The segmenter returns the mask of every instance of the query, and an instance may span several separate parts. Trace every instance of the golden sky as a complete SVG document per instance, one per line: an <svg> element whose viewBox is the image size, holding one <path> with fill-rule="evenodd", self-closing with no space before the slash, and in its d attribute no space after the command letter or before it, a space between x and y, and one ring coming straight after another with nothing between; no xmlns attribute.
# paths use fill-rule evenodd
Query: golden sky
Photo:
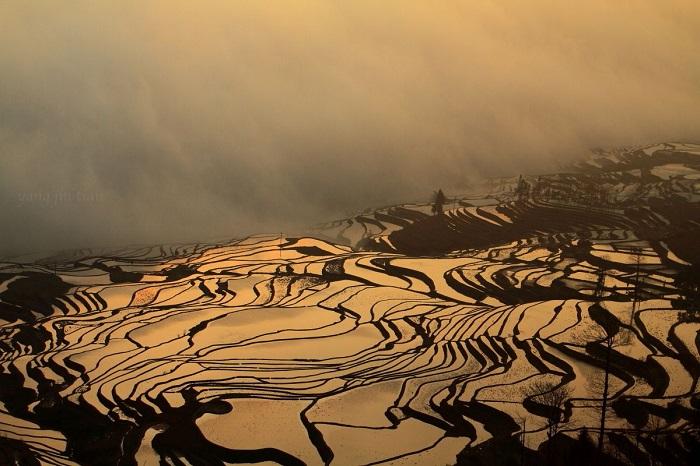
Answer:
<svg viewBox="0 0 700 466"><path fill-rule="evenodd" d="M694 1L388 1L7 1L0 3L0 151L0 209L7 220L0 229L5 251L82 244L189 239L285 228L342 215L354 209L426 196L438 186L459 189L476 177L552 169L554 163L577 157L591 147L641 144L671 140L700 140L700 2ZM80 192L94 195L95 202L59 202L49 210L40 202L19 202L32 193Z"/></svg>

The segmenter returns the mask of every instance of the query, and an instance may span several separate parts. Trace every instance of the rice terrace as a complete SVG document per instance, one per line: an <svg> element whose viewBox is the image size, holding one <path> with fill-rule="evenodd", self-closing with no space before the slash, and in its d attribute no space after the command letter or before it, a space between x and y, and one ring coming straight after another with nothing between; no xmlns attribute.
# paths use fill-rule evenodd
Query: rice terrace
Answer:
<svg viewBox="0 0 700 466"><path fill-rule="evenodd" d="M700 461L700 6L698 0L591 0L584 2L461 0L99 0L7 0L0 3L0 466L447 466L698 466Z"/></svg>
<svg viewBox="0 0 700 466"><path fill-rule="evenodd" d="M169 464L272 461L284 464L443 464L472 455L473 449L520 438L527 448L588 434L593 442L600 435L603 398L608 404L604 429L608 452L619 462L645 454L680 463L697 447L700 305L696 265L700 255L700 145L666 144L633 150L600 153L564 174L488 181L484 195L460 199L437 215L430 204L392 206L321 226L314 237L255 236L220 243L71 252L26 263L4 262L1 267L3 444L47 464L74 464L100 451L141 464L159 458Z"/></svg>

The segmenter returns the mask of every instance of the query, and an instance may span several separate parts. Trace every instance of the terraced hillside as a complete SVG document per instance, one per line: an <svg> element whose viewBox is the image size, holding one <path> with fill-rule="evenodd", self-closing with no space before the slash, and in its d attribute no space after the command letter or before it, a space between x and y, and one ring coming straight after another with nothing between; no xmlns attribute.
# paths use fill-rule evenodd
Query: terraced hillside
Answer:
<svg viewBox="0 0 700 466"><path fill-rule="evenodd" d="M536 448L587 435L595 442L605 412L604 459L612 464L692 464L698 453L700 346L697 233L700 220L696 146L676 146L603 154L570 173L510 180L440 215L430 215L429 205L397 206L326 226L325 235L340 239L258 236L216 244L73 253L25 263L0 262L0 464L234 464L238 463L359 465L364 464L424 465L475 464L474 458L488 458L503 442L516 441L523 462L556 462L552 456L536 456ZM562 395L554 405L547 393Z"/></svg>
<svg viewBox="0 0 700 466"><path fill-rule="evenodd" d="M595 238L613 234L654 239L664 238L674 243L676 250L696 260L700 258L700 251L694 242L682 240L688 231L700 228L700 144L665 143L647 147L606 151L596 150L591 158L556 174L505 178L488 180L467 196L457 196L451 199L445 216L430 216L430 204L408 204L367 211L361 215L320 226L320 233L335 242L372 250L392 251L416 255L440 255L459 249L486 247L520 239L525 236L545 238L550 243L565 234Z"/></svg>

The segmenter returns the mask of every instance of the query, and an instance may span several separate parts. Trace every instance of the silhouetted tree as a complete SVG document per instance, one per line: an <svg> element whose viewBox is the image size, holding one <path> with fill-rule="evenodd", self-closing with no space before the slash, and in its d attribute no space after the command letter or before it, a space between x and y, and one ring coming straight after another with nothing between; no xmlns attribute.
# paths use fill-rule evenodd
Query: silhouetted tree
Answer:
<svg viewBox="0 0 700 466"><path fill-rule="evenodd" d="M531 186L520 174L518 181L515 192L519 201L523 201L528 199L531 191Z"/></svg>
<svg viewBox="0 0 700 466"><path fill-rule="evenodd" d="M442 190L440 189L434 193L433 198L433 203L432 210L433 214L438 215L443 215L443 209L445 202L446 204L447 199Z"/></svg>
<svg viewBox="0 0 700 466"><path fill-rule="evenodd" d="M615 323L607 326L598 326L589 331L586 337L589 342L602 344L604 352L604 359L602 380L596 377L591 377L588 381L589 387L595 392L600 393L601 401L601 406L599 432L598 443L597 447L600 454L603 454L603 449L606 425L606 419L608 408L609 399L611 360L611 355L614 347L620 345L620 338L619 323Z"/></svg>
<svg viewBox="0 0 700 466"><path fill-rule="evenodd" d="M680 297L680 305L686 312L680 315L679 319L683 321L696 321L700 320L700 266L695 265L687 267L676 276L676 282Z"/></svg>
<svg viewBox="0 0 700 466"><path fill-rule="evenodd" d="M605 289L606 269L602 267L598 269L598 276L595 290L594 295L597 301L603 300Z"/></svg>
<svg viewBox="0 0 700 466"><path fill-rule="evenodd" d="M633 299L632 308L630 316L629 323L630 329L632 324L633 318L638 309L640 301L640 296L641 282L640 275L641 253L641 248L636 247L632 251L636 254L635 269L635 275L634 282Z"/></svg>
<svg viewBox="0 0 700 466"><path fill-rule="evenodd" d="M560 385L547 381L537 381L527 387L525 391L526 396L536 403L545 407L546 411L546 420L547 436L551 439L559 431L563 418L563 406L570 396L570 389L565 385Z"/></svg>

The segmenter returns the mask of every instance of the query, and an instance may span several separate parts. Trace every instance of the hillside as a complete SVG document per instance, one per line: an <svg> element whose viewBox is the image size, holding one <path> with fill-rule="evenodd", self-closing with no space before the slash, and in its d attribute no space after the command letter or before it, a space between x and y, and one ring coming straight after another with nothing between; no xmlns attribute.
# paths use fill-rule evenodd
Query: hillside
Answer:
<svg viewBox="0 0 700 466"><path fill-rule="evenodd" d="M700 226L700 145L662 144L654 147L595 152L591 159L554 174L488 180L472 194L449 201L443 215L432 215L430 204L407 204L379 209L324 225L310 237L257 236L214 244L72 252L25 263L6 261L0 264L0 464L223 464L269 462L273 464L406 465L472 464L498 450L529 455L530 464L555 460L547 451L587 433L596 441L604 396L608 404L604 460L614 464L691 464L698 453L700 350L700 250L696 239ZM540 387L566 395L555 408L547 404ZM607 372L609 384L606 397L600 388Z"/></svg>

